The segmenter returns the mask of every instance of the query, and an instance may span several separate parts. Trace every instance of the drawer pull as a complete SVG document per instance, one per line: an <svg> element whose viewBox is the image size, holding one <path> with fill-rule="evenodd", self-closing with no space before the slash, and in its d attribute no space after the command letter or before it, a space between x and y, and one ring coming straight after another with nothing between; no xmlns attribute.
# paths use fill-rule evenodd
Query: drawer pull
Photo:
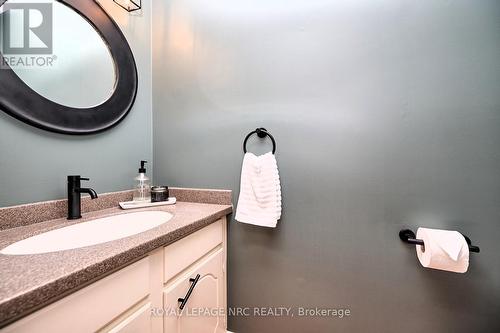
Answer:
<svg viewBox="0 0 500 333"><path fill-rule="evenodd" d="M196 274L198 275L193 279L194 278L190 278L190 282L192 283L184 298L178 298L178 302L181 303L179 307L181 311L184 308L191 294L194 289L200 278L200 274Z"/></svg>

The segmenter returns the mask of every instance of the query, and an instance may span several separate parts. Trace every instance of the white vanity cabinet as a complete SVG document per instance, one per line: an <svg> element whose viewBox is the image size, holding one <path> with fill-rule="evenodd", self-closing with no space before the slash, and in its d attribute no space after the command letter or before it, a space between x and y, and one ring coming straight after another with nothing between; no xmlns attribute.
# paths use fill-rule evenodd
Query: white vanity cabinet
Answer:
<svg viewBox="0 0 500 333"><path fill-rule="evenodd" d="M213 333L226 332L226 219L223 218L164 248L157 249L144 258L24 318L0 330L1 333L40 332L66 332L79 333L95 332L146 333ZM179 298L184 298L191 287L191 292L183 310L179 310ZM193 280L199 275L195 285Z"/></svg>

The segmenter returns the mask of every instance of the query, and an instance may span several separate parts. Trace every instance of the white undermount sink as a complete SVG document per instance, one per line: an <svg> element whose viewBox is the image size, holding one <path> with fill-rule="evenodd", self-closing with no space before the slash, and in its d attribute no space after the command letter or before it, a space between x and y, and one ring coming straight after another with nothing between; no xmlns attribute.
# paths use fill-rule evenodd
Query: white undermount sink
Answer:
<svg viewBox="0 0 500 333"><path fill-rule="evenodd" d="M13 255L40 254L84 247L112 241L134 235L151 229L169 221L174 216L168 212L158 211L144 211L111 216L76 224L46 232L14 243L0 251L0 254Z"/></svg>

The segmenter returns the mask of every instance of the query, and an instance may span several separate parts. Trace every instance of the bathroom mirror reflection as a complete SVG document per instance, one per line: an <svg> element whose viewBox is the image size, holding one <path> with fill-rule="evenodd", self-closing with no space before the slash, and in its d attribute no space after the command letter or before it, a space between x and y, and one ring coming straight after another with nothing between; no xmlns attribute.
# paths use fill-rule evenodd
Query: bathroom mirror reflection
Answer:
<svg viewBox="0 0 500 333"><path fill-rule="evenodd" d="M73 108L87 108L99 105L108 100L113 93L116 81L115 65L108 47L101 36L87 20L71 8L60 2L43 0L45 4L50 2L52 14L52 53L47 57L18 58L24 60L17 62L9 62L10 67L25 83L40 95L56 103ZM15 10L9 10L2 14L4 20L9 20L10 34L10 44L17 40L23 40L24 31L23 26L24 22L23 11ZM38 21L50 19L33 10L29 17L31 26L37 26ZM30 31L29 37L31 46L38 43L41 47L45 46L44 42L35 34ZM36 59L40 63L30 63L30 59ZM12 3L17 1L9 1L6 3Z"/></svg>

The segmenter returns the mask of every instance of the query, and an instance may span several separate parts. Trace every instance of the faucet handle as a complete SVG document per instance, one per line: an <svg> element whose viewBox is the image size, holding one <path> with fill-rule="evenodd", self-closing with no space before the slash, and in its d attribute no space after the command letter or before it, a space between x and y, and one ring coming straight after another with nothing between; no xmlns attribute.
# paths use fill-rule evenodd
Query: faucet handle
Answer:
<svg viewBox="0 0 500 333"><path fill-rule="evenodd" d="M91 179L83 177L82 177L79 175L70 175L67 178L69 183L70 182L78 182L82 180L84 181L88 181Z"/></svg>

